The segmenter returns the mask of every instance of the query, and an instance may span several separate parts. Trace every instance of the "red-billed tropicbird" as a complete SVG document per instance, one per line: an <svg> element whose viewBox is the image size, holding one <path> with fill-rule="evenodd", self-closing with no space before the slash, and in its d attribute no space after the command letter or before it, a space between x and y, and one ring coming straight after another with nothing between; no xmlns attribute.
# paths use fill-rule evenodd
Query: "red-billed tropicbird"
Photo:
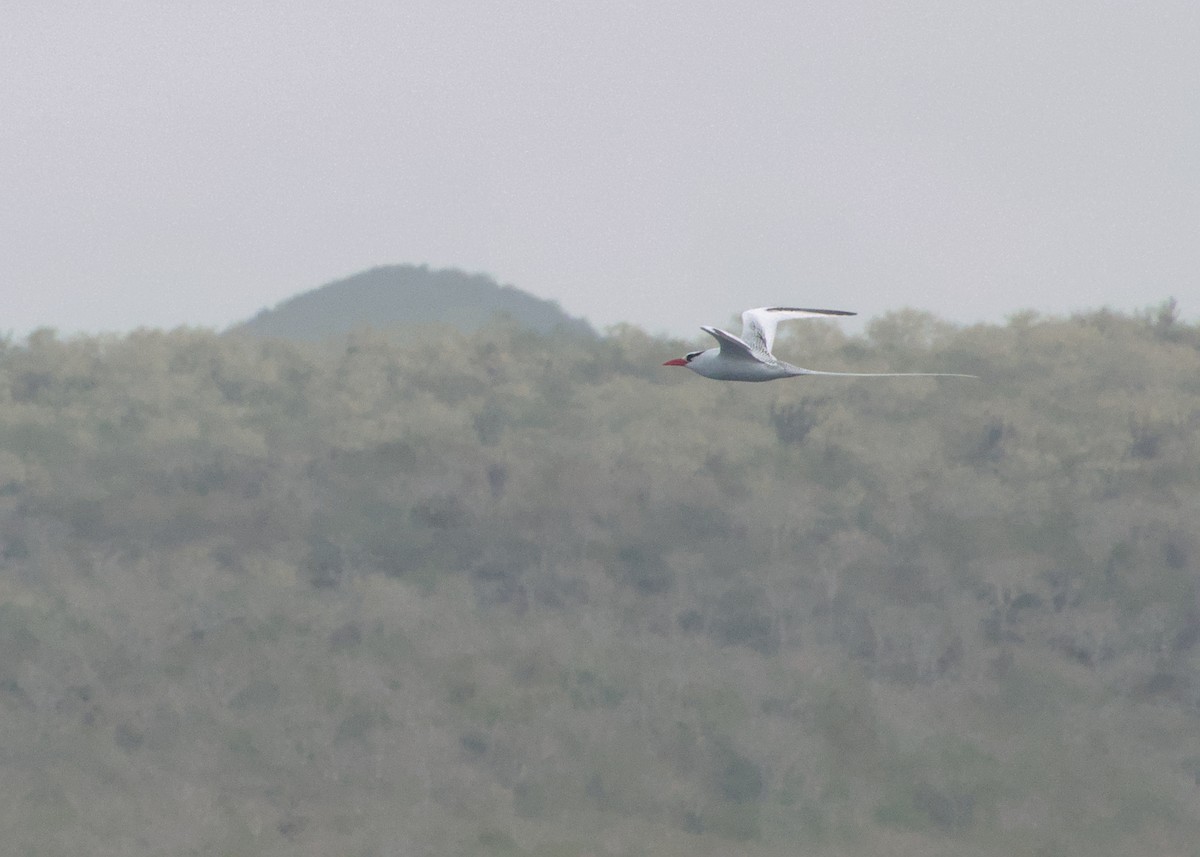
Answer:
<svg viewBox="0 0 1200 857"><path fill-rule="evenodd" d="M743 327L741 338L717 327L705 326L700 328L718 340L719 347L689 353L684 357L667 361L664 366L684 366L707 378L732 381L766 381L789 377L811 375L865 377L921 376L926 377L977 377L952 373L873 373L831 372L805 369L778 359L771 351L778 322L790 319L852 316L857 313L842 310L810 309L787 307L763 307L745 311L742 315Z"/></svg>

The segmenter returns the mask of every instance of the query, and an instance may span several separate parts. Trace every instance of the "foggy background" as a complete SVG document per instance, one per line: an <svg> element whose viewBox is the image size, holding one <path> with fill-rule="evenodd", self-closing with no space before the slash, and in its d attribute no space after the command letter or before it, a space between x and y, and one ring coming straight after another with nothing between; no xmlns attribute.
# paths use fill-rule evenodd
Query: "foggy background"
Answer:
<svg viewBox="0 0 1200 857"><path fill-rule="evenodd" d="M147 3L6 2L0 34L1 292L5 300L0 329L20 334L44 324L68 331L193 324L223 327L293 294L377 264L408 262L484 271L604 325L621 320L673 333L723 321L746 306L785 301L855 309L867 316L902 306L918 306L955 321L997 320L1022 307L1057 313L1096 306L1142 308L1174 294L1189 319L1199 303L1200 17L1196 4L877 2L826 4L447 3L439 2L211 5L195 8Z"/></svg>
<svg viewBox="0 0 1200 857"><path fill-rule="evenodd" d="M6 852L32 856L202 854L520 857L850 857L1095 857L1195 853L1200 837L1200 223L1196 194L1200 154L1200 6L1177 4L818 4L426 3L264 4L12 3L0 4L0 813ZM781 328L781 352L825 371L970 373L978 378L813 378L782 384L716 384L661 364L691 349L661 331L712 343L696 327L775 301L856 310L857 324L810 321Z"/></svg>

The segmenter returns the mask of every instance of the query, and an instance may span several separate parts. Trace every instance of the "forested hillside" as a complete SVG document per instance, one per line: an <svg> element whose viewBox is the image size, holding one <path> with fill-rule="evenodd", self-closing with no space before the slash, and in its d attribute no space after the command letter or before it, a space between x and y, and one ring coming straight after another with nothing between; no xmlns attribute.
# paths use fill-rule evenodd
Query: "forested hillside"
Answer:
<svg viewBox="0 0 1200 857"><path fill-rule="evenodd" d="M799 379L759 385L719 384L659 364L690 347L627 328L590 340L538 336L495 322L476 335L397 338L366 332L316 345L190 330L62 340L48 331L0 347L0 815L6 853L26 855L797 855L1192 855L1200 829L1200 333L1168 306L1144 316L1016 317L1004 326L953 327L920 313L895 312L851 338L824 321L787 324L776 349L785 359L819 369L974 372L980 379Z"/></svg>

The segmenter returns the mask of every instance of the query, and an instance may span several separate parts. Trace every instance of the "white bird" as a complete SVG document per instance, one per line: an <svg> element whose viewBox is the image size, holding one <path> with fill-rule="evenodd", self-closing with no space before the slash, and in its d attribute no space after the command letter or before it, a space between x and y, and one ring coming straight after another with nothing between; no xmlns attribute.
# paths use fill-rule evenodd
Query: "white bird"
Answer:
<svg viewBox="0 0 1200 857"><path fill-rule="evenodd" d="M857 314L851 311L784 307L763 307L745 311L742 315L743 327L741 338L717 327L705 326L700 328L718 340L719 347L689 353L684 357L667 361L664 366L684 366L705 377L717 380L758 382L807 375L862 377L887 377L910 376L933 377L977 377L953 373L871 373L833 372L805 369L778 359L771 351L778 322L789 319L852 316Z"/></svg>

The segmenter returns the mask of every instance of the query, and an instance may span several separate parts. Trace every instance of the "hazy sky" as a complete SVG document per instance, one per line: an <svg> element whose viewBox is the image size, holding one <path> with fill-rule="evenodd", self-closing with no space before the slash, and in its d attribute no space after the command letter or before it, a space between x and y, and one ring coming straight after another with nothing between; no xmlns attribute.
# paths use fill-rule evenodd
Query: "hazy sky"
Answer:
<svg viewBox="0 0 1200 857"><path fill-rule="evenodd" d="M221 327L296 293L377 264L412 262L486 272L604 325L628 319L654 330L691 331L754 305L785 302L856 310L868 316L903 306L926 308L955 321L998 320L1021 307L1060 312L1105 305L1134 310L1176 296L1189 319L1200 309L1200 3L1076 0L1017 2L620 2L204 2L5 0L0 7L0 329L21 333L43 324L70 331L195 324Z"/></svg>

